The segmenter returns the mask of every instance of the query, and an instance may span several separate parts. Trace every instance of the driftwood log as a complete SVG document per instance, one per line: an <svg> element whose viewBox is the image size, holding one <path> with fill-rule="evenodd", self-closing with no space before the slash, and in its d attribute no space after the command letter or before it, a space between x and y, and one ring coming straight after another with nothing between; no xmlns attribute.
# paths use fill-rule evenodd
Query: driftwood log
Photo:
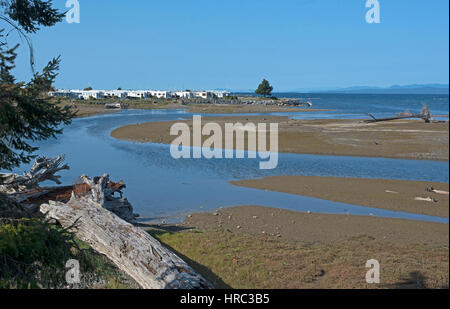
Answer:
<svg viewBox="0 0 450 309"><path fill-rule="evenodd" d="M52 202L41 205L40 209L48 218L55 219L65 228L70 228L78 238L86 242L95 250L105 255L121 269L132 277L142 288L149 289L197 289L212 288L211 284L197 273L180 258L163 246L155 239L146 232L119 218L88 197L76 197L74 194L68 203Z"/></svg>
<svg viewBox="0 0 450 309"><path fill-rule="evenodd" d="M22 175L14 174L0 174L0 178L2 181L0 184L0 192L10 194L27 191L27 190L39 188L39 183L49 180L54 182L57 184L61 184L59 178L61 177L54 174L62 170L68 170L69 166L63 163L65 157L63 155L56 158L45 158L43 157L37 158L30 171L26 172Z"/></svg>
<svg viewBox="0 0 450 309"><path fill-rule="evenodd" d="M409 112L401 113L397 116L384 118L377 118L371 114L367 114L373 119L370 120L365 121L367 122L377 122L390 121L404 119L410 119L415 118L422 119L427 123L433 122L433 118L430 110L426 106L422 108L421 114L413 114Z"/></svg>
<svg viewBox="0 0 450 309"><path fill-rule="evenodd" d="M1 174L0 192L6 193L8 197L23 205L34 205L49 218L56 220L64 227L74 232L77 237L91 245L93 249L106 256L122 270L131 276L142 288L151 289L193 289L212 288L212 285L196 272L180 258L162 245L146 232L129 223L134 222L137 216L133 212L133 208L126 198L122 197L122 190L127 186L121 181L117 183L112 182L107 174L100 177L91 178L85 175L81 176L79 182L72 186L45 188L40 188L39 183L50 180L60 184L59 177L55 175L58 171L68 169L68 165L62 165L65 156L60 156L54 159L38 158L29 172L22 175L12 174Z"/></svg>

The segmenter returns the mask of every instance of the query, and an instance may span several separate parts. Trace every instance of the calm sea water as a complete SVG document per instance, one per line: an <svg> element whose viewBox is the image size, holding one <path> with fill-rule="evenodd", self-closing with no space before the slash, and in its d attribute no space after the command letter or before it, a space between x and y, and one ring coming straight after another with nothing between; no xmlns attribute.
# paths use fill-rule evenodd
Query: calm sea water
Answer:
<svg viewBox="0 0 450 309"><path fill-rule="evenodd" d="M436 117L436 119L443 120L448 120L449 110L449 95L413 95L395 94L391 95L379 94L315 94L281 93L283 94L276 94L280 97L295 98L299 98L303 101L311 101L313 104L313 108L334 110L334 112L321 113L321 115L306 115L307 117L340 118L365 118L370 113L380 117L386 117L393 116L401 112L408 111L415 113L419 113L424 106L428 106L434 115L446 117Z"/></svg>
<svg viewBox="0 0 450 309"><path fill-rule="evenodd" d="M288 194L237 187L228 183L232 180L247 179L276 175L308 175L419 180L449 182L448 162L442 162L369 158L289 154L280 154L278 169L262 171L258 167L259 161L248 159L219 160L189 159L176 160L171 157L168 145L144 144L114 140L109 133L115 128L130 124L152 121L166 121L192 117L192 115L181 110L145 111L128 110L115 114L105 115L75 120L72 125L65 127L64 133L56 139L39 143L40 154L47 156L56 156L64 153L72 170L62 172L62 181L66 184L72 184L77 177L83 174L94 176L109 173L113 180L124 180L128 187L125 193L137 211L141 215L159 220L176 221L182 219L187 213L212 210L224 206L247 205L258 205L302 211L308 211L339 214L369 215L448 223L448 219L383 210L338 203ZM359 110L371 111L372 100L368 100L365 108L360 106ZM342 114L352 103L339 103L348 107L339 110ZM303 117L305 113L290 113L291 116ZM17 172L28 169L30 166L22 166ZM322 113L315 113L316 118L323 118ZM443 110L442 102L434 103ZM328 103L322 102L323 106L314 106L326 108ZM378 103L383 105L384 99Z"/></svg>

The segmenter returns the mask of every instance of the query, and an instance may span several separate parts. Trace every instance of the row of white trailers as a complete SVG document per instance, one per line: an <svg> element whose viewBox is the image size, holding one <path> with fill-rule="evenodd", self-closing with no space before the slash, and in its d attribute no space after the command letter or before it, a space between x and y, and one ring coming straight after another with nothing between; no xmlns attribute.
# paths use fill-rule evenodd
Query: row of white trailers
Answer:
<svg viewBox="0 0 450 309"><path fill-rule="evenodd" d="M121 99L130 98L142 99L155 97L153 98L201 98L205 99L212 98L222 98L230 95L225 91L157 91L145 90L139 91L131 90L125 91L127 90L59 90L57 91L48 92L50 96L59 98L82 99L87 100L92 99L113 98L117 98Z"/></svg>

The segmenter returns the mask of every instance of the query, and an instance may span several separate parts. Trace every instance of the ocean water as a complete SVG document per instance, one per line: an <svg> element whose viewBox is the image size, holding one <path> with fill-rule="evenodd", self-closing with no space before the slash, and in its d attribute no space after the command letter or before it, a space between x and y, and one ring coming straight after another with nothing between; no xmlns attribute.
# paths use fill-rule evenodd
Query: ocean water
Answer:
<svg viewBox="0 0 450 309"><path fill-rule="evenodd" d="M311 93L307 94L291 93L280 93L275 95L279 97L293 98L297 98L303 101L312 101L314 109L330 109L334 112L323 112L318 115L301 115L298 117L309 117L313 118L317 117L324 118L344 118L353 119L368 118L366 114L370 113L380 117L388 117L396 115L401 112L410 111L413 113L420 113L422 108L427 105L433 115L445 117L436 117L437 120L448 120L449 112L449 95L443 95L389 94L329 94L321 93L317 94Z"/></svg>

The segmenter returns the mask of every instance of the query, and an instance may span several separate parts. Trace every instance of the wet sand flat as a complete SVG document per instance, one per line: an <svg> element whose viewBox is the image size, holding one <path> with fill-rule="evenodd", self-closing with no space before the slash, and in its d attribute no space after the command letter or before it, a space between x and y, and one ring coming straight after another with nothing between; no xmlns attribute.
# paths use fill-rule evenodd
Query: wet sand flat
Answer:
<svg viewBox="0 0 450 309"><path fill-rule="evenodd" d="M209 122L215 122L219 124L224 132L225 123L268 123L278 123L279 131L279 151L289 153L355 156L434 160L441 161L449 161L449 123L435 123L427 124L421 121L409 120L403 120L390 122L370 123L365 123L359 120L296 120L280 116L231 116L229 117L202 117L202 124ZM175 122L152 122L126 126L115 130L110 134L118 139L140 142L146 142L170 144L176 137L170 135L170 128ZM186 122L192 128L192 118L180 122ZM243 149L248 149L247 142ZM204 136L202 142L209 138Z"/></svg>
<svg viewBox="0 0 450 309"><path fill-rule="evenodd" d="M75 104L77 108L73 108L73 111L76 112L76 118L82 118L94 116L99 115L114 113L118 112L120 110L106 109L104 105L105 104L83 104L77 103L79 104ZM71 106L70 104L59 104L60 107Z"/></svg>
<svg viewBox="0 0 450 309"><path fill-rule="evenodd" d="M449 191L449 183L443 183L379 179L364 179L346 178L303 176L276 176L260 179L231 182L235 185L259 189L295 194L350 204L397 211L449 218L449 196L444 194L438 194L427 191L427 188L433 187L438 190ZM432 201L418 200L421 199L427 199L430 197Z"/></svg>
<svg viewBox="0 0 450 309"><path fill-rule="evenodd" d="M378 240L406 244L417 244L448 245L449 239L449 229L447 224L425 222L396 219L343 215L306 213L259 206L239 206L220 209L215 213L198 213L190 215L181 226L188 227L193 227L199 230L207 230L219 228L227 229L233 232L239 232L254 235L264 235L276 239L284 239L303 242L312 242L331 243L337 241L356 237L367 236Z"/></svg>
<svg viewBox="0 0 450 309"><path fill-rule="evenodd" d="M184 223L173 226L162 226L150 227L150 232L162 242L184 257L191 265L218 288L286 288L297 289L364 288L373 289L448 288L448 225L404 220L340 215L310 214L257 206L242 206L221 209L216 213L201 213L190 215ZM370 259L376 259L381 264L381 284L366 284L365 277L367 271L366 262Z"/></svg>

